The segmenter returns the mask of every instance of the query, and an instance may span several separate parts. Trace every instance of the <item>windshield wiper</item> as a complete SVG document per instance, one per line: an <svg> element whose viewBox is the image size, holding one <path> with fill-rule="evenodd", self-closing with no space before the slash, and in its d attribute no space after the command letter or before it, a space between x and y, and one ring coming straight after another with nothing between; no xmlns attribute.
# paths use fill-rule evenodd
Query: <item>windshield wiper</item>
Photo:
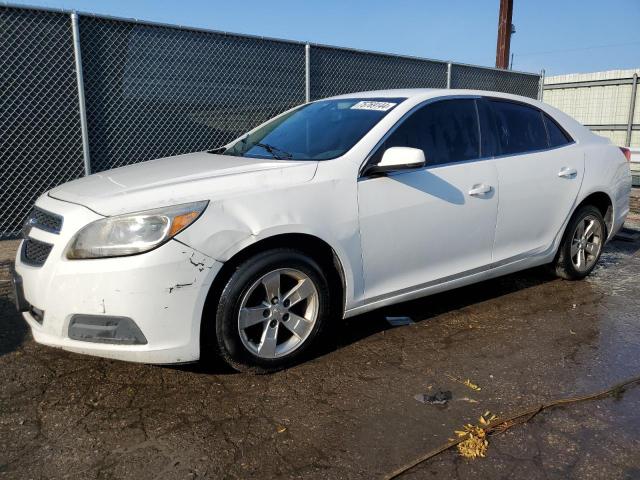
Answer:
<svg viewBox="0 0 640 480"><path fill-rule="evenodd" d="M220 154L224 153L227 149L226 147L220 147L209 150L207 150L207 153L216 154Z"/></svg>
<svg viewBox="0 0 640 480"><path fill-rule="evenodd" d="M292 159L292 154L286 151L272 145L265 143L261 143L259 142L254 144L254 146L259 146L265 150L275 158L279 160L286 159ZM280 156L275 152L279 152L284 155L284 157Z"/></svg>

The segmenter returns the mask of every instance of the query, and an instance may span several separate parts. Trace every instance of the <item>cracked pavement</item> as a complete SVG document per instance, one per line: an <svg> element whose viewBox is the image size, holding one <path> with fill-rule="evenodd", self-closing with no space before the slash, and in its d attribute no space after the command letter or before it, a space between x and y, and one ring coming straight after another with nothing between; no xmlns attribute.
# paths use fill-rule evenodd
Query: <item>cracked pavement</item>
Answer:
<svg viewBox="0 0 640 480"><path fill-rule="evenodd" d="M276 374L257 376L234 373L220 364L161 367L118 362L73 354L35 344L8 296L0 294L0 478L166 479L199 478L297 478L376 479L447 441L462 424L475 421L486 409L502 416L543 401L595 391L640 374L640 243L614 241L608 245L598 268L586 281L572 282L554 279L538 268L384 309L346 321L338 330L336 344L316 359ZM579 478L640 478L640 386L627 389L624 395L543 412L528 423L491 438L487 458L474 461L464 460L451 450L407 472L402 478ZM421 404L413 396L450 389L453 397L445 406ZM417 323L391 329L384 315L410 316ZM453 379L470 379L482 388L477 392Z"/></svg>

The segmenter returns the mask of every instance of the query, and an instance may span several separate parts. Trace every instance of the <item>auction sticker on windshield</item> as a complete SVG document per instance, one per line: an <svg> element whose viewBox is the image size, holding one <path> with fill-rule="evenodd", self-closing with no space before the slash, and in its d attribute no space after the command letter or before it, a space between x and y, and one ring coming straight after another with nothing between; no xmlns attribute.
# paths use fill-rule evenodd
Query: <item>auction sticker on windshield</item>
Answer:
<svg viewBox="0 0 640 480"><path fill-rule="evenodd" d="M351 109L367 110L382 111L387 111L397 105L396 103L375 101L360 101L352 106Z"/></svg>

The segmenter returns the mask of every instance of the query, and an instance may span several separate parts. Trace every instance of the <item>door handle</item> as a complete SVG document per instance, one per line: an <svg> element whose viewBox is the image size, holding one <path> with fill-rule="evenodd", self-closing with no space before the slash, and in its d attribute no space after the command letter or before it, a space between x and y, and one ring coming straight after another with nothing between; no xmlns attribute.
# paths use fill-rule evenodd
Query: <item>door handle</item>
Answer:
<svg viewBox="0 0 640 480"><path fill-rule="evenodd" d="M577 174L577 170L574 168L564 167L559 171L558 175L559 177L568 178L574 178Z"/></svg>
<svg viewBox="0 0 640 480"><path fill-rule="evenodd" d="M471 196L481 196L489 193L492 191L492 187L488 185L482 184L476 184L469 190L468 194Z"/></svg>

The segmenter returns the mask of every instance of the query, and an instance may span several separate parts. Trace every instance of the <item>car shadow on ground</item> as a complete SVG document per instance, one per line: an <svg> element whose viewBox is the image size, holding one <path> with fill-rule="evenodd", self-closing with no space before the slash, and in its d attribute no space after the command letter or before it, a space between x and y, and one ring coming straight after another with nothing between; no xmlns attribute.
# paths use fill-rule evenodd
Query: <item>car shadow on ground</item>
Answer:
<svg viewBox="0 0 640 480"><path fill-rule="evenodd" d="M425 322L437 316L465 308L477 304L554 281L560 281L547 266L533 268L440 293L386 307L348 319L337 330L337 349L346 346L378 333L395 327L388 322L386 317L408 317L414 322ZM640 241L624 241L616 239L607 244L597 266L592 275L597 275L598 270L608 268L620 262L622 258L640 253Z"/></svg>
<svg viewBox="0 0 640 480"><path fill-rule="evenodd" d="M312 358L318 358L388 329L395 328L386 320L387 316L408 316L414 322L424 322L439 315L461 309L468 306L496 298L520 290L536 286L555 279L544 268L536 268L418 299L386 307L336 323L328 342L321 345ZM0 357L19 349L29 334L28 326L16 309L12 299L6 296L0 296ZM213 357L209 361L201 362L161 366L163 368L188 371L192 373L211 375L224 375L238 373L221 359ZM44 345L37 348L51 348Z"/></svg>
<svg viewBox="0 0 640 480"><path fill-rule="evenodd" d="M322 357L347 346L361 341L369 337L395 327L387 321L385 317L408 317L414 322L424 322L443 314L462 309L469 306L543 284L557 279L547 269L539 267L460 288L411 301L386 307L339 322L335 326L328 342L319 347L311 359ZM193 373L221 375L237 372L229 367L220 359L213 359L205 363L201 362L167 367L174 369L185 370Z"/></svg>
<svg viewBox="0 0 640 480"><path fill-rule="evenodd" d="M28 333L28 326L21 316L17 311L12 299L7 296L0 296L0 357L17 350L22 344Z"/></svg>
<svg viewBox="0 0 640 480"><path fill-rule="evenodd" d="M367 337L395 327L388 321L386 317L407 317L413 322L425 322L435 317L519 291L537 286L557 279L545 268L538 267L497 278L484 281L463 287L382 308L362 315L347 319L337 334L337 347L340 348L358 342Z"/></svg>
<svg viewBox="0 0 640 480"><path fill-rule="evenodd" d="M329 341L322 345L311 359L322 357L372 336L396 327L387 321L387 317L409 317L412 322L426 322L438 316L457 311L478 304L554 281L561 281L546 267L536 267L493 279L484 281L467 286L382 308L337 323ZM633 255L640 251L640 242L629 242L614 240L606 246L597 269L609 268L620 261L620 255L625 256ZM214 359L206 363L201 362L166 367L189 371L193 373L221 375L237 373L220 359Z"/></svg>
<svg viewBox="0 0 640 480"><path fill-rule="evenodd" d="M318 358L382 332L395 327L387 321L387 317L409 317L412 322L426 322L435 317L513 293L538 286L558 279L545 267L537 267L501 277L383 308L339 322L335 326L332 336L316 353L313 358ZM27 325L16 310L11 297L0 296L0 357L19 349L29 332ZM214 358L205 362L161 366L164 368L187 371L198 374L213 375L224 375L238 373L220 359ZM640 242L615 241L608 244L597 269L607 268L619 261L618 253L624 256L636 254L640 249Z"/></svg>

